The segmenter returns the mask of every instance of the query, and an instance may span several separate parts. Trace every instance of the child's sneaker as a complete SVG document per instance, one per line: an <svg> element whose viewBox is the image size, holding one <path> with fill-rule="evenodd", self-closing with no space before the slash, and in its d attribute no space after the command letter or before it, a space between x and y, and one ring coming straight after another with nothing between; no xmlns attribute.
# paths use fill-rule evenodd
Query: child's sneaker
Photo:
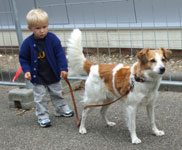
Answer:
<svg viewBox="0 0 182 150"><path fill-rule="evenodd" d="M54 114L57 118L58 117L62 116L65 117L70 117L74 116L74 112L72 110L68 110L64 112L56 111L55 109Z"/></svg>
<svg viewBox="0 0 182 150"><path fill-rule="evenodd" d="M55 108L54 114L55 116L60 117L61 116L66 117L70 117L74 116L74 112L70 109L68 105L66 104L67 105L63 105L63 106L56 109Z"/></svg>
<svg viewBox="0 0 182 150"><path fill-rule="evenodd" d="M38 120L39 125L44 128L47 127L51 126L51 121L49 119L46 119L42 120Z"/></svg>

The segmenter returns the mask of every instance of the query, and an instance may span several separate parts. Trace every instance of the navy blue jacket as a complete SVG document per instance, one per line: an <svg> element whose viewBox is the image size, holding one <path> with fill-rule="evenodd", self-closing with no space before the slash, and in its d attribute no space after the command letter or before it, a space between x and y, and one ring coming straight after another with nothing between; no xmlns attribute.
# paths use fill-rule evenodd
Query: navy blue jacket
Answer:
<svg viewBox="0 0 182 150"><path fill-rule="evenodd" d="M49 31L45 38L45 54L48 61L54 73L58 80L60 80L60 72L63 71L68 71L68 67L66 58L60 41L56 35L50 32ZM34 38L34 36L33 34L24 40L24 41L21 46L19 54L19 59L22 69L24 73L29 72L31 73L32 80L31 81L32 83L36 83L37 77L38 60L37 56L38 57L36 50L37 46L36 42Z"/></svg>

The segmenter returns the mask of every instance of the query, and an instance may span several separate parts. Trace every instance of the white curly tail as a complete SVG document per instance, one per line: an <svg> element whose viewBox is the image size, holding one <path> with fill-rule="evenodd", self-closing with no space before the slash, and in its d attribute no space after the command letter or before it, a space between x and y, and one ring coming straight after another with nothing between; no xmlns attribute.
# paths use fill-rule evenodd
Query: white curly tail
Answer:
<svg viewBox="0 0 182 150"><path fill-rule="evenodd" d="M81 32L79 29L74 29L69 40L68 39L67 48L68 60L71 67L71 68L75 74L80 75L84 75L89 73L90 69L90 68L92 64L87 61L83 53L82 41L82 37Z"/></svg>

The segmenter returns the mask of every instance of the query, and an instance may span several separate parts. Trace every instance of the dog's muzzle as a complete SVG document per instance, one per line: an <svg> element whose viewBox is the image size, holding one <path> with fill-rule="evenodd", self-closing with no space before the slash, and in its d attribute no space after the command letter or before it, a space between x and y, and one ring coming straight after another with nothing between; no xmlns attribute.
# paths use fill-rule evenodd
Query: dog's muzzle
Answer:
<svg viewBox="0 0 182 150"><path fill-rule="evenodd" d="M165 67L160 67L160 74L163 74L165 71Z"/></svg>

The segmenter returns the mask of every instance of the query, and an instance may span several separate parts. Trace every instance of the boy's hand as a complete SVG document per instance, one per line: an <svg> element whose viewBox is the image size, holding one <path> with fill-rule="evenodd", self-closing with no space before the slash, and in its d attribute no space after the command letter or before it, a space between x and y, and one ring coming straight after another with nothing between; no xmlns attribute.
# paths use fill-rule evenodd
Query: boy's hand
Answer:
<svg viewBox="0 0 182 150"><path fill-rule="evenodd" d="M31 80L31 73L30 72L26 72L24 76L26 78L24 79Z"/></svg>
<svg viewBox="0 0 182 150"><path fill-rule="evenodd" d="M61 71L60 76L62 78L67 78L68 73L65 71Z"/></svg>

